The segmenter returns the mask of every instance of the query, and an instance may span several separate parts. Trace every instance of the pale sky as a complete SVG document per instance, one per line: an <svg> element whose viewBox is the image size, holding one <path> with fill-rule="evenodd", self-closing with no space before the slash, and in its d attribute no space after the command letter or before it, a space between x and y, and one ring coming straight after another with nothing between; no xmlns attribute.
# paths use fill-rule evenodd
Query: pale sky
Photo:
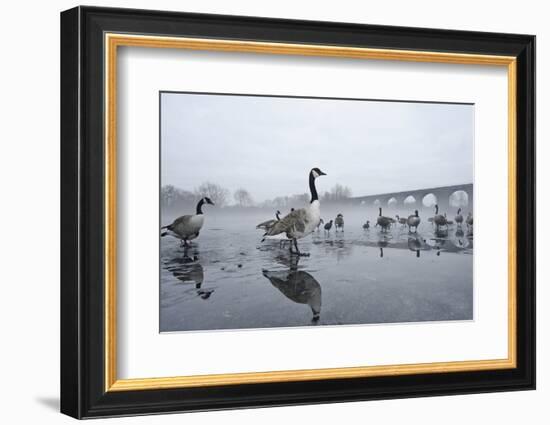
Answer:
<svg viewBox="0 0 550 425"><path fill-rule="evenodd" d="M354 196L366 195L473 182L474 105L313 99L166 93L161 94L161 185L170 184L191 191L205 181L221 184L232 192L241 187L248 190L257 203L274 197L308 192L308 173L311 168L318 167L328 175L316 181L320 195L338 183L350 187Z"/></svg>

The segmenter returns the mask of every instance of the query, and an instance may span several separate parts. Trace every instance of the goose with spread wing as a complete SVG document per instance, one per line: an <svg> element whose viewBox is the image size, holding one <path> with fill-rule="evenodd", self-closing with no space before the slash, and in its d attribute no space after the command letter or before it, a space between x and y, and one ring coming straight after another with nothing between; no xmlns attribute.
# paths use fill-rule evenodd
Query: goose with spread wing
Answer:
<svg viewBox="0 0 550 425"><path fill-rule="evenodd" d="M313 232L318 226L320 219L320 204L315 184L317 178L326 174L318 168L312 168L309 174L309 186L311 197L310 204L304 208L296 209L286 216L274 224L271 228L267 230L264 236L274 236L280 234L285 234L287 238L291 240L290 253L300 256L306 256L310 254L301 253L298 248L297 241ZM294 244L295 251L291 248Z"/></svg>
<svg viewBox="0 0 550 425"><path fill-rule="evenodd" d="M273 219L265 221L257 225L256 228L259 229L267 230L271 227L278 221L280 220L280 216L281 212L278 210L277 210L275 215L277 219Z"/></svg>

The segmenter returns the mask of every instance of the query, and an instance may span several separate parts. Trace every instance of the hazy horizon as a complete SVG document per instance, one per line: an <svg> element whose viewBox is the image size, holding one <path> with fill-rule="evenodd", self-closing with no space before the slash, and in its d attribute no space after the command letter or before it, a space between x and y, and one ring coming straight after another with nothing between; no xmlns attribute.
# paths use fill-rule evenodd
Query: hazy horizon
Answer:
<svg viewBox="0 0 550 425"><path fill-rule="evenodd" d="M161 185L171 185L190 191L207 181L220 184L232 192L242 187L250 192L256 203L277 197L308 192L308 172L313 167L319 167L329 175L316 180L320 195L337 184L350 187L353 197L469 183L473 183L473 105L297 98L161 93Z"/></svg>

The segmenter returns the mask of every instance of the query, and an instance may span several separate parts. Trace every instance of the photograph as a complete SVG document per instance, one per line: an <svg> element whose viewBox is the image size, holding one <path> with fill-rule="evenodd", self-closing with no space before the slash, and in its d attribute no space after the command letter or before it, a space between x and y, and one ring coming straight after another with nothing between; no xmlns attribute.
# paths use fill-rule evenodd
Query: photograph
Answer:
<svg viewBox="0 0 550 425"><path fill-rule="evenodd" d="M474 104L372 99L359 99L161 91L159 95L160 119L160 332L201 331L451 321L474 320L473 252L474 248Z"/></svg>

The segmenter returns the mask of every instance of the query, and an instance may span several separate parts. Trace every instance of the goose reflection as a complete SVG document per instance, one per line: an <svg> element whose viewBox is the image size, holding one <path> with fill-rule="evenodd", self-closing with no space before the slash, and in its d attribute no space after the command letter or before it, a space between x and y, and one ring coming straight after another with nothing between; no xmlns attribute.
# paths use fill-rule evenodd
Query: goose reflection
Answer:
<svg viewBox="0 0 550 425"><path fill-rule="evenodd" d="M297 270L297 267L291 266L289 270L277 271L273 271L263 270L262 273L271 283L276 288L286 297L293 302L300 304L307 304L310 308L312 312L312 322L316 322L320 319L322 300L322 294L321 287L317 280L309 273L301 270Z"/></svg>
<svg viewBox="0 0 550 425"><path fill-rule="evenodd" d="M446 245L447 241L448 231L446 230L439 230L434 233L435 237L431 239L430 240L430 244L433 248L437 250L436 255L440 257L441 249Z"/></svg>
<svg viewBox="0 0 550 425"><path fill-rule="evenodd" d="M380 258L383 258L384 254L383 248L387 247L389 244L390 237L388 235L380 233L379 236L377 243L378 248L379 246L380 254Z"/></svg>
<svg viewBox="0 0 550 425"><path fill-rule="evenodd" d="M420 256L420 251L424 249L424 245L426 241L419 236L421 235L415 235L413 236L409 236L407 241L408 249L411 251L416 252L416 257L419 258Z"/></svg>
<svg viewBox="0 0 550 425"><path fill-rule="evenodd" d="M470 245L470 240L466 237L464 236L464 232L463 230L459 228L455 233L454 237L451 241L457 248L461 249L465 249L469 247Z"/></svg>
<svg viewBox="0 0 550 425"><path fill-rule="evenodd" d="M215 290L202 288L204 280L204 267L199 263L199 259L197 255L189 256L187 251L185 251L183 256L171 258L166 264L166 269L172 273L175 278L176 278L184 284L193 284L195 287L196 293L201 299L205 300L209 298Z"/></svg>

